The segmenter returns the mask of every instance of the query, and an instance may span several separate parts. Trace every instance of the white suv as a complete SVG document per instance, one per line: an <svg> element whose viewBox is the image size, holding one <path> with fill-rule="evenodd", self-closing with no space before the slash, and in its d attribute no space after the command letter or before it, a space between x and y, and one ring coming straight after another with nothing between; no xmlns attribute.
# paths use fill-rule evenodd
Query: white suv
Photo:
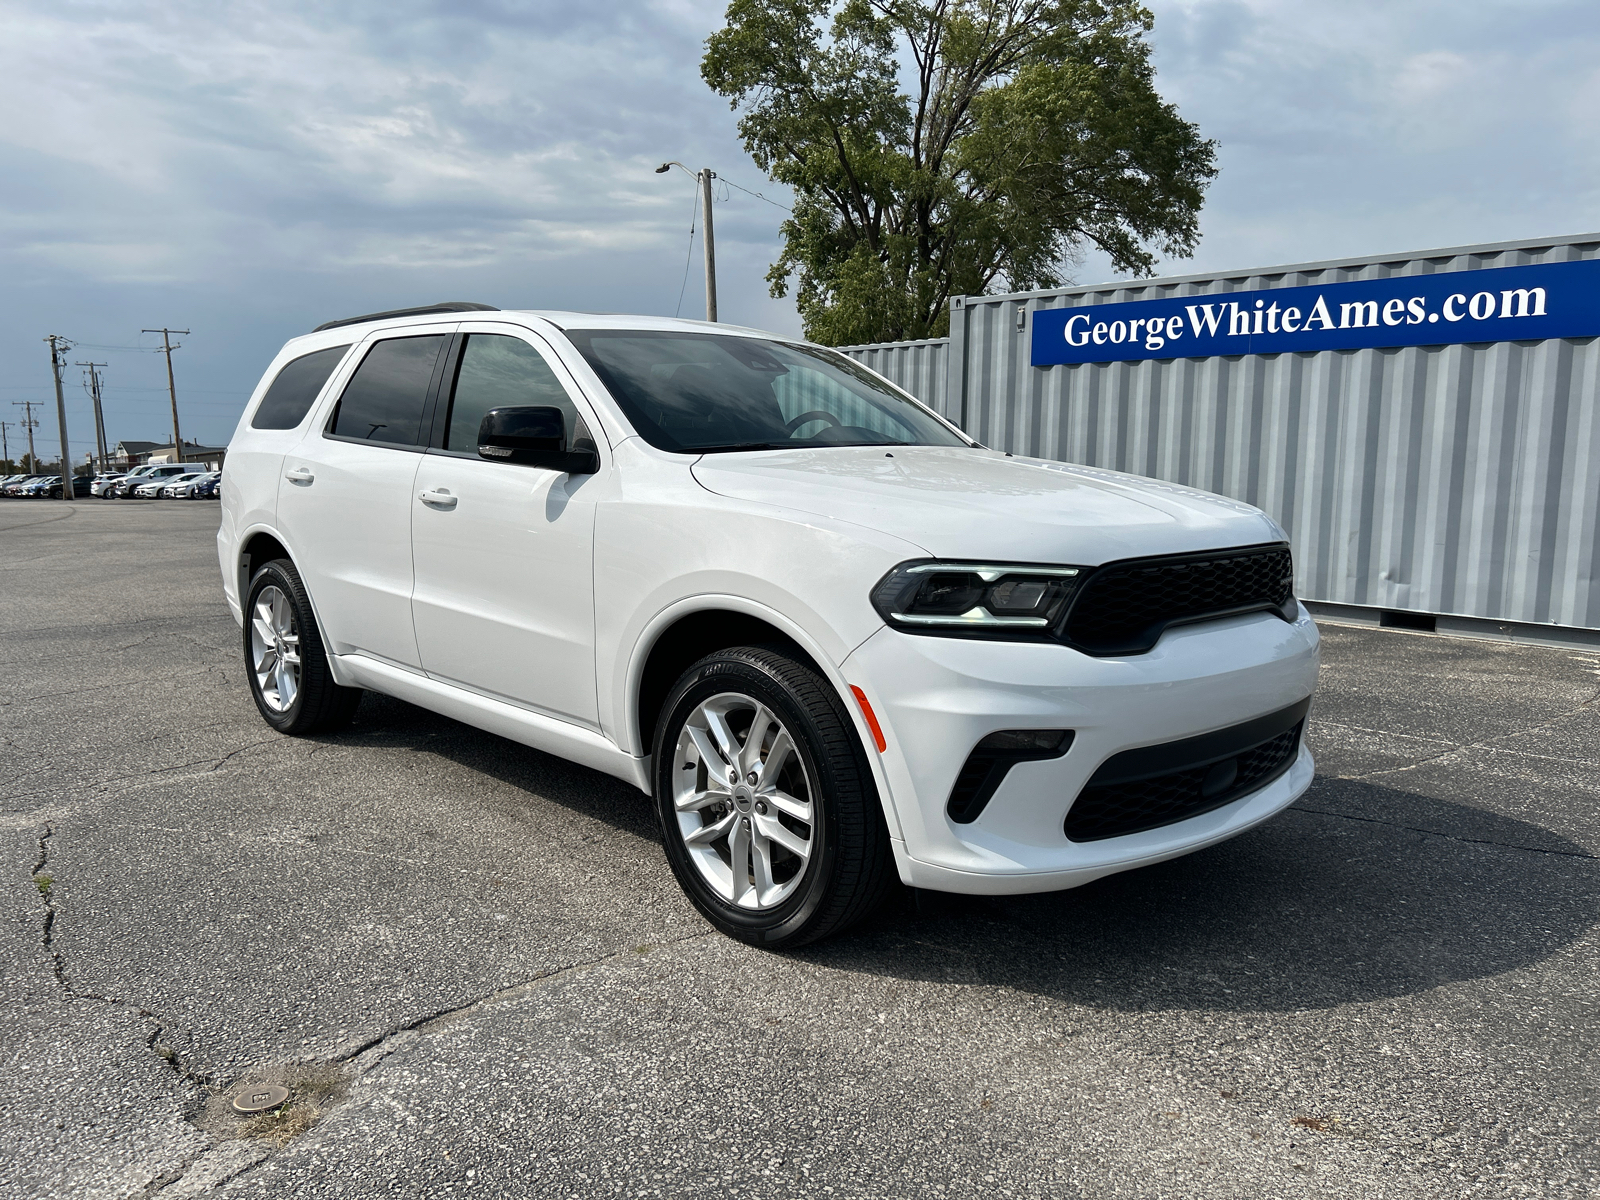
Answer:
<svg viewBox="0 0 1600 1200"><path fill-rule="evenodd" d="M233 435L223 476L219 550L226 597L243 628L252 694L266 722L290 735L329 730L348 721L363 688L385 693L627 780L654 797L670 864L694 904L727 934L769 946L798 944L840 929L869 909L893 876L923 889L992 894L1057 890L1222 841L1274 815L1307 789L1314 769L1302 735L1318 666L1318 631L1294 597L1285 533L1254 507L1171 484L987 450L882 378L835 351L747 329L655 318L501 311L453 303L332 323L287 344L265 374Z"/></svg>

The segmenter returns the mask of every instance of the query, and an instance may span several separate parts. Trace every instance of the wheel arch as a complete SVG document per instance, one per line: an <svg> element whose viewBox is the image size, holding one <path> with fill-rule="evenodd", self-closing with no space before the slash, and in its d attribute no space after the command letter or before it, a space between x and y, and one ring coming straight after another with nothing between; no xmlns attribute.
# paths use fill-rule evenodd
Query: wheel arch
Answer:
<svg viewBox="0 0 1600 1200"><path fill-rule="evenodd" d="M872 752L873 737L840 669L802 627L770 608L737 596L701 596L675 604L662 612L645 628L636 646L629 672L625 711L626 734L641 757L650 755L663 702L685 668L707 654L736 645L764 644L782 646L830 685L857 736L858 744L876 786L881 807L894 838L901 836L881 757Z"/></svg>
<svg viewBox="0 0 1600 1200"><path fill-rule="evenodd" d="M256 528L241 538L236 558L236 584L242 609L248 596L250 580L255 569L267 562L279 558L284 558L295 564L294 556L275 532L266 528Z"/></svg>
<svg viewBox="0 0 1600 1200"><path fill-rule="evenodd" d="M326 625L321 616L316 596L294 554L276 530L266 526L256 526L239 540L236 561L238 595L242 620L248 625L247 606L250 582L254 571L267 562L280 558L288 560L300 577L328 655L330 675L339 686L356 686L347 678L338 656L327 642Z"/></svg>

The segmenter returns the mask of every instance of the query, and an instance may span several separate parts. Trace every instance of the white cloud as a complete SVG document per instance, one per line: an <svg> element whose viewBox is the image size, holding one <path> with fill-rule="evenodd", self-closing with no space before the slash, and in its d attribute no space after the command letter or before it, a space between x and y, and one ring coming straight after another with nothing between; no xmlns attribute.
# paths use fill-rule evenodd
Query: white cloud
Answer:
<svg viewBox="0 0 1600 1200"><path fill-rule="evenodd" d="M1416 0L1402 5L1382 0L1147 0L1154 13L1158 86L1219 145L1220 177L1211 190L1202 220L1203 241L1195 259L1162 263L1161 273L1176 274L1600 230L1600 135L1591 116L1600 97L1600 7L1568 0ZM1078 277L1087 282L1111 277L1104 257L1092 256Z"/></svg>
<svg viewBox="0 0 1600 1200"><path fill-rule="evenodd" d="M698 77L702 41L721 19L718 3L516 4L406 0L396 3L69 3L48 8L14 0L0 4L0 107L12 117L0 132L0 168L12 184L0 206L0 272L11 284L0 356L16 378L0 401L49 391L34 342L36 324L101 344L130 344L143 324L193 325L180 365L180 400L209 438L227 436L229 396L241 396L281 339L330 317L449 296L521 306L674 312L683 282L692 186L683 176L653 174L662 159L681 158L761 189L764 183L738 147L734 116ZM767 297L764 270L775 253L780 211L734 191L716 214L724 318L797 332L793 306ZM112 367L108 396L126 437L158 433L160 416L153 359L125 354ZM690 270L682 311L700 311L700 273Z"/></svg>
<svg viewBox="0 0 1600 1200"><path fill-rule="evenodd" d="M652 174L665 158L711 166L738 183L773 194L738 146L734 115L697 74L704 37L721 23L722 0L615 0L610 5L495 0L70 2L0 1L0 168L8 185L0 201L0 410L12 399L52 397L40 336L52 330L104 345L134 344L143 325L193 326L178 360L180 400L204 437L224 437L257 372L283 339L329 317L445 298L520 305L657 312L701 311L698 262L685 274L692 186L681 174ZM1589 0L1147 0L1154 12L1160 88L1219 145L1222 174L1209 196L1198 258L1161 267L1175 274L1600 228L1600 10ZM782 212L734 190L716 212L721 300L726 319L796 331L792 303L767 298L765 276ZM166 382L156 357L107 350L113 437L160 435ZM1106 279L1105 260L1089 254L1077 277ZM84 443L83 402L73 395L75 438Z"/></svg>

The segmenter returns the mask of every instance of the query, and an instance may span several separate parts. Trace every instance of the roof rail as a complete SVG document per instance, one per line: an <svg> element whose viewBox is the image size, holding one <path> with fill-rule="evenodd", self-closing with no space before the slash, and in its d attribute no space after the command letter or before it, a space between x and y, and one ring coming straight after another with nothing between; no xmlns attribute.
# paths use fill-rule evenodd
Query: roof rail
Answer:
<svg viewBox="0 0 1600 1200"><path fill-rule="evenodd" d="M484 311L501 311L495 306L473 302L441 302L431 305L391 310L329 321L317 326L312 332L319 332L335 328L381 319L442 313Z"/></svg>

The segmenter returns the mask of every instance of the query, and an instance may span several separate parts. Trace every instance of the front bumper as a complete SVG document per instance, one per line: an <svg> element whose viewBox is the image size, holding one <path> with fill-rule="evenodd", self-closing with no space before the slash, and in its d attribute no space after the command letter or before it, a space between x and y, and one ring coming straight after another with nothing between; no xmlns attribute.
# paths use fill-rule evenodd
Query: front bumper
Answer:
<svg viewBox="0 0 1600 1200"><path fill-rule="evenodd" d="M1182 855L1233 836L1279 812L1307 789L1314 771L1304 742L1291 769L1263 787L1222 807L1145 832L1081 843L1069 842L1062 827L1068 809L1094 771L1115 753L1221 730L1293 705L1313 693L1320 643L1315 625L1303 608L1293 625L1271 614L1255 614L1174 628L1148 654L1098 659L1056 644L997 642L910 635L883 628L844 662L846 679L866 692L887 737L881 759L900 874L912 886L982 895L1039 892L1074 887L1110 873ZM1061 758L1017 763L975 822L957 825L945 810L960 767L981 737L1002 729L1073 729L1072 748Z"/></svg>

